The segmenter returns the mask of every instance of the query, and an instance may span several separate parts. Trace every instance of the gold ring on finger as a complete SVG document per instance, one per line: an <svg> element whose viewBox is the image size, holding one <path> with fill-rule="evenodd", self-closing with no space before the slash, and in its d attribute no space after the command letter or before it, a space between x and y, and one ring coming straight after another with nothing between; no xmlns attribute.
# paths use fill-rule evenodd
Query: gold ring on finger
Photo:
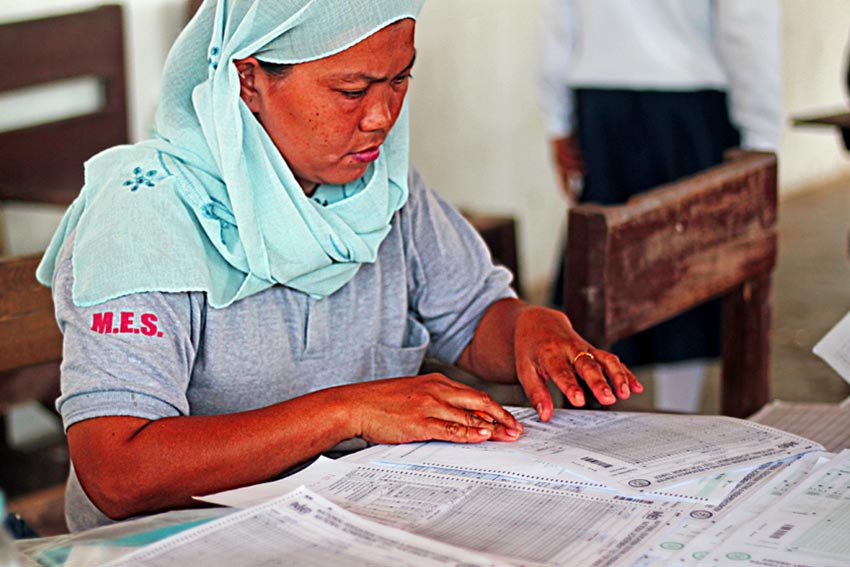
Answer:
<svg viewBox="0 0 850 567"><path fill-rule="evenodd" d="M594 355L590 352L585 350L576 354L574 358L573 359L573 365L574 367L579 358L584 357L584 356L588 357L592 360L596 360L595 359Z"/></svg>

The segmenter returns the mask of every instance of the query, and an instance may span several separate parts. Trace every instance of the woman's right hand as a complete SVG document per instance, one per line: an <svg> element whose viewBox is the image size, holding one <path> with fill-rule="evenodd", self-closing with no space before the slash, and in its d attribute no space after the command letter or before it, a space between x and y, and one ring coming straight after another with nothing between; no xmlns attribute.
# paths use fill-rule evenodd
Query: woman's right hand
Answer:
<svg viewBox="0 0 850 567"><path fill-rule="evenodd" d="M372 443L396 444L419 441L436 440L463 443L476 443L489 440L512 441L518 439L523 427L512 415L485 393L450 379L441 374L434 373L419 376L366 382L340 388L340 392L345 392L345 403L351 413L350 417L356 428L356 435Z"/></svg>

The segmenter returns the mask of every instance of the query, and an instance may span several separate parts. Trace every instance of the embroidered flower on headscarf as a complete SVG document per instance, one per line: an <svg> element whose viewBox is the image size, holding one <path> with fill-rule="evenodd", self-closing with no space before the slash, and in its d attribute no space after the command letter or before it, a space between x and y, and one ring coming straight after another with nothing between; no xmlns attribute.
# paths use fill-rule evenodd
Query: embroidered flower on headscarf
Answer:
<svg viewBox="0 0 850 567"><path fill-rule="evenodd" d="M130 187L130 191L133 192L137 191L141 186L151 187L155 187L155 177L158 172L153 169L143 173L142 167L135 167L132 173L133 178L124 181L123 186Z"/></svg>
<svg viewBox="0 0 850 567"><path fill-rule="evenodd" d="M211 70L212 71L216 70L218 66L220 53L220 47L214 46L209 50L208 64Z"/></svg>

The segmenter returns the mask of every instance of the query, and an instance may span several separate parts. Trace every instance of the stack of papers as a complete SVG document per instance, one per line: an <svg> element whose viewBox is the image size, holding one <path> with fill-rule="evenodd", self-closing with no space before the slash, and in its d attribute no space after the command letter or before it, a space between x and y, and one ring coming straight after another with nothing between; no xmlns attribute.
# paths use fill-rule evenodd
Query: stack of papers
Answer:
<svg viewBox="0 0 850 567"><path fill-rule="evenodd" d="M813 440L823 445L826 450L834 452L850 447L850 398L839 404L773 401L765 406L757 413L749 418L749 420L796 434Z"/></svg>
<svg viewBox="0 0 850 567"><path fill-rule="evenodd" d="M284 563L303 565L567 565L571 566L750 565L833 567L850 566L850 450L834 455L808 439L752 422L723 417L558 410L550 423L539 423L532 409L512 408L526 430L519 442L460 445L436 442L374 447L339 460L321 459L298 474L273 482L209 496L202 500L244 509L155 543L109 564L113 566L181 565L200 561L207 567L236 564L247 567Z"/></svg>

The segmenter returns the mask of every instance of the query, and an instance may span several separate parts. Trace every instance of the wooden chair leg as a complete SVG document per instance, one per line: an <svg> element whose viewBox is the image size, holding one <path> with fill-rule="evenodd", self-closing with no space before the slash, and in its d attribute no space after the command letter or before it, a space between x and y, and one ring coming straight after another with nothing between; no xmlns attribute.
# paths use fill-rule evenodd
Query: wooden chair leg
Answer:
<svg viewBox="0 0 850 567"><path fill-rule="evenodd" d="M724 415L741 418L746 418L760 409L769 400L770 368L769 345L770 311L770 275L747 281L723 299L723 353L721 411Z"/></svg>

